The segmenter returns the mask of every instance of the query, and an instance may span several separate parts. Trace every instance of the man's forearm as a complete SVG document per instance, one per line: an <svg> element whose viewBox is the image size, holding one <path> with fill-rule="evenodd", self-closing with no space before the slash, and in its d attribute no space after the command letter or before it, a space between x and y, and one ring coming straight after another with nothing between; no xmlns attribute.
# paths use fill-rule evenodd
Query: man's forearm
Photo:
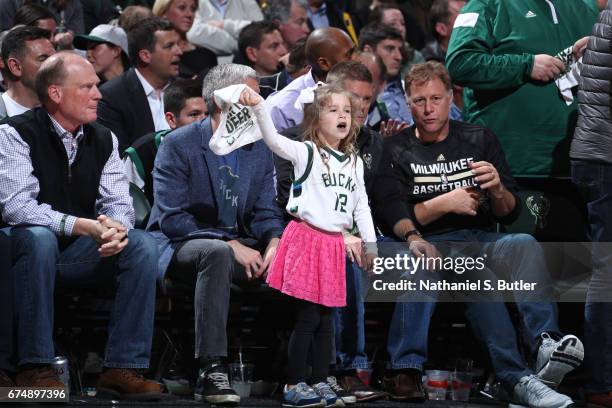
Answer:
<svg viewBox="0 0 612 408"><path fill-rule="evenodd" d="M400 220L394 225L393 230L394 234L399 238L403 240L407 233L411 231L416 229L416 227L412 220L408 219L409 218L405 218Z"/></svg>
<svg viewBox="0 0 612 408"><path fill-rule="evenodd" d="M498 193L490 193L489 195L491 202L491 208L494 216L499 217L503 217L507 215L512 212L516 205L516 199L514 195L510 192L504 188Z"/></svg>
<svg viewBox="0 0 612 408"><path fill-rule="evenodd" d="M98 223L98 221L90 219L82 218L77 218L72 231L72 235L89 236L93 235L93 231L95 230L95 223Z"/></svg>
<svg viewBox="0 0 612 408"><path fill-rule="evenodd" d="M447 204L448 200L447 194L443 194L441 195L415 205L414 212L416 219L421 225L427 225L437 220L449 212Z"/></svg>

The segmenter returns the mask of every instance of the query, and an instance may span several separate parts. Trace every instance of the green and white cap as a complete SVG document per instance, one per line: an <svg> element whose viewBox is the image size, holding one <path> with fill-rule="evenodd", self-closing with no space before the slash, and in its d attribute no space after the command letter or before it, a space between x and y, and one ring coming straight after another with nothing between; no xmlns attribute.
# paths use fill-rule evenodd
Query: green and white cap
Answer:
<svg viewBox="0 0 612 408"><path fill-rule="evenodd" d="M73 42L75 48L86 50L88 43L92 42L101 43L109 43L120 47L127 57L129 55L128 50L127 34L121 27L105 24L101 24L92 29L89 35L76 35Z"/></svg>

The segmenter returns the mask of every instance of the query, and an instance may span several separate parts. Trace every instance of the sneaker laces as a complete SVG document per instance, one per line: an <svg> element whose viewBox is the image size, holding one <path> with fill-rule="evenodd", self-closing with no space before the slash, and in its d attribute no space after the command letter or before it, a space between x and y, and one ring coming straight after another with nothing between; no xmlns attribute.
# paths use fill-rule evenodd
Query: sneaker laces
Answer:
<svg viewBox="0 0 612 408"><path fill-rule="evenodd" d="M302 381L301 383L296 384L293 389L296 393L301 394L307 398L313 398L318 396L314 389Z"/></svg>
<svg viewBox="0 0 612 408"><path fill-rule="evenodd" d="M543 332L540 336L542 340L540 346L542 348L549 348L554 346L558 343L546 332Z"/></svg>
<svg viewBox="0 0 612 408"><path fill-rule="evenodd" d="M544 399L547 395L554 391L548 387L543 383L534 375L529 375L526 380L520 383L525 389L526 393L534 395L540 399Z"/></svg>
<svg viewBox="0 0 612 408"><path fill-rule="evenodd" d="M551 355L557 345L557 341L556 341L547 333L545 332L540 335L541 339L540 345L537 352L536 365L537 365L536 370L543 368L539 366L542 366L547 362Z"/></svg>
<svg viewBox="0 0 612 408"><path fill-rule="evenodd" d="M228 374L221 372L212 372L205 375L209 378L218 389L221 390L231 389L228 378Z"/></svg>
<svg viewBox="0 0 612 408"><path fill-rule="evenodd" d="M336 377L332 376L328 376L330 377L327 377L327 385L337 394L341 392L345 392L344 388L338 383Z"/></svg>
<svg viewBox="0 0 612 408"><path fill-rule="evenodd" d="M337 398L337 396L328 384L324 382L320 382L320 383L314 385L313 387L316 392L322 397L326 399Z"/></svg>

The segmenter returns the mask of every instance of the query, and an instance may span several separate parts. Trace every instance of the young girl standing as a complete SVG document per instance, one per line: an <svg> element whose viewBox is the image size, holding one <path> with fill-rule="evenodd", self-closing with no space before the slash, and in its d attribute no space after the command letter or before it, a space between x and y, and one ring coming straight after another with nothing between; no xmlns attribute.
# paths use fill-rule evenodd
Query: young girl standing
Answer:
<svg viewBox="0 0 612 408"><path fill-rule="evenodd" d="M303 126L304 142L294 141L277 134L260 96L247 87L241 94L240 103L253 108L265 142L275 154L293 163L295 173L286 210L296 218L286 227L271 265L267 281L270 286L296 299L296 321L289 345L288 383L283 392L283 407L345 406L342 400L333 391L327 381L332 344L332 308L346 306L345 260L346 256L342 232L351 229L355 221L364 242L375 243L376 237L363 178L363 163L353 148L358 129L354 120L351 94L337 87L323 86L315 90L313 103L305 108ZM306 384L308 356L311 345L312 366L311 387ZM376 246L369 246L365 257L369 266L376 255Z"/></svg>

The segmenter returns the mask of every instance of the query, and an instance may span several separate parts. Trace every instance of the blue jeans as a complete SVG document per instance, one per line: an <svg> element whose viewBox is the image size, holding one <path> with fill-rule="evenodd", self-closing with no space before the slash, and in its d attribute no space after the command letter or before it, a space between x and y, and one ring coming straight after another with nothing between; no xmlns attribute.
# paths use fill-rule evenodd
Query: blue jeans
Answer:
<svg viewBox="0 0 612 408"><path fill-rule="evenodd" d="M362 294L365 285L363 279L363 273L358 264L347 259L346 266L346 297L347 305L342 308L336 308L333 316L334 320L336 367L337 370L365 369L369 367L367 355L365 351L364 304Z"/></svg>
<svg viewBox="0 0 612 408"><path fill-rule="evenodd" d="M15 306L17 318L18 364L46 364L51 362L55 356L53 339L54 313L54 290L55 286L71 288L94 287L106 283L112 283L115 289L115 297L109 325L104 365L113 368L147 368L149 364L154 318L158 254L155 240L144 231L129 230L129 244L116 256L105 258L99 256L97 243L91 237L80 237L61 251L57 236L48 228L37 226L15 227L10 230L14 264L12 270L14 282Z"/></svg>
<svg viewBox="0 0 612 408"><path fill-rule="evenodd" d="M584 365L588 378L584 388L587 393L606 393L612 391L612 303L604 301L612 290L612 252L606 250L609 244L604 247L592 246L593 270L587 294L587 300L585 306L585 354ZM596 243L603 242L608 243L612 242L612 165L578 161L572 161L572 179L578 187L587 203L588 215L592 241Z"/></svg>
<svg viewBox="0 0 612 408"><path fill-rule="evenodd" d="M0 370L12 370L12 359L14 356L13 307L12 303L13 295L10 271L11 264L10 247L10 239L0 230Z"/></svg>
<svg viewBox="0 0 612 408"><path fill-rule="evenodd" d="M511 389L521 377L532 373L521 358L516 340L516 333L505 305L501 302L466 302L465 307L466 317L477 337L485 344L498 379L506 386ZM413 368L421 370L427 358L427 349L429 325L435 308L435 302L409 302L413 293L408 292L398 299L390 326L388 344L391 365L392 369ZM460 230L426 237L429 242L482 242L484 251L492 254L501 261L509 262L513 280L524 279L534 282L534 277L547 273L542 250L533 237L526 234L505 234L488 232L481 230ZM539 336L542 332L559 333L557 308L553 302L517 302L522 319L522 325L527 334L526 339L531 347L535 348Z"/></svg>

